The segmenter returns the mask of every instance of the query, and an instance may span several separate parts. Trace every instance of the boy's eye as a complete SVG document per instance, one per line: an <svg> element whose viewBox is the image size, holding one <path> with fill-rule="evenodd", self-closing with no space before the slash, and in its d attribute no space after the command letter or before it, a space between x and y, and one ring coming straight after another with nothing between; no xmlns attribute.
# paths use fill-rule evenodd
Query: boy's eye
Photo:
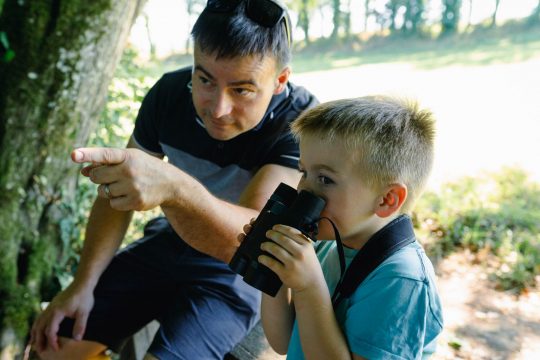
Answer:
<svg viewBox="0 0 540 360"><path fill-rule="evenodd" d="M318 179L319 183L324 184L322 185L327 185L334 184L334 181L330 178L326 176L321 175L317 177L319 178Z"/></svg>

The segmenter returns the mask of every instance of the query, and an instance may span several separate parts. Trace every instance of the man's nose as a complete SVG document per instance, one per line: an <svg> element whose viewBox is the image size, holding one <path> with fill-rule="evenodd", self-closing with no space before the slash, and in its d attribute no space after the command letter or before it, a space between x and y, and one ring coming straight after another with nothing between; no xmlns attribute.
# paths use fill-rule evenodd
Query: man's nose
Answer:
<svg viewBox="0 0 540 360"><path fill-rule="evenodd" d="M215 118L220 118L222 117L230 114L232 110L232 102L230 98L224 93L218 93L215 98L214 101L212 110L212 116Z"/></svg>

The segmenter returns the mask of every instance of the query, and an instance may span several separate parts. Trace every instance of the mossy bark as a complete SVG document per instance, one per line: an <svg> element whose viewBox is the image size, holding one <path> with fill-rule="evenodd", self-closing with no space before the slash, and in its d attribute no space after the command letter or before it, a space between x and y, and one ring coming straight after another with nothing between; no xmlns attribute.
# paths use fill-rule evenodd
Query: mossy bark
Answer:
<svg viewBox="0 0 540 360"><path fill-rule="evenodd" d="M11 47L15 52L15 57L10 63L0 63L0 358L12 358L18 356L27 337L30 324L39 308L42 290L50 285L53 265L62 267L63 255L72 240L61 227L62 221L70 216L69 209L74 207L73 198L77 169L68 159L72 147L84 145L105 104L107 88L119 59L133 21L144 0L41 0L35 1L1 0L2 4L0 16L0 30L7 34Z"/></svg>

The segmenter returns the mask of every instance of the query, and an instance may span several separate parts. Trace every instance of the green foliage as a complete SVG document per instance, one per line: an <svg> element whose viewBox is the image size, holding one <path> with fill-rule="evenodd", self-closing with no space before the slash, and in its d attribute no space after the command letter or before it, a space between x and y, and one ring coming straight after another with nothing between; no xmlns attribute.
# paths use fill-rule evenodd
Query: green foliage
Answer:
<svg viewBox="0 0 540 360"><path fill-rule="evenodd" d="M5 63L12 61L15 56L15 54L14 50L10 48L10 46L8 38L6 33L2 31L0 31L0 61L1 61Z"/></svg>
<svg viewBox="0 0 540 360"><path fill-rule="evenodd" d="M418 202L415 214L415 220L423 235L427 239L426 248L432 257L443 257L456 250L466 248L477 253L488 252L495 256L497 269L493 274L502 289L512 289L520 292L535 285L535 279L540 273L540 184L530 181L526 173L520 169L507 168L498 173L476 178L465 178L460 181L446 185L440 191L425 194Z"/></svg>

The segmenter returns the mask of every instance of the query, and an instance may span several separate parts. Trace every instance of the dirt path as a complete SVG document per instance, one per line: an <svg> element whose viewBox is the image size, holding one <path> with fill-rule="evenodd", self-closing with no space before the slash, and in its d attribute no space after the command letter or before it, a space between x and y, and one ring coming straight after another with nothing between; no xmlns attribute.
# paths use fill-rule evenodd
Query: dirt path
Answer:
<svg viewBox="0 0 540 360"><path fill-rule="evenodd" d="M540 289L518 298L513 294L496 290L494 282L489 280L483 265L474 263L476 257L467 253L457 253L442 261L437 268L439 278L438 285L442 300L445 319L445 329L438 342L439 346L434 360L460 359L519 360L540 360Z"/></svg>

